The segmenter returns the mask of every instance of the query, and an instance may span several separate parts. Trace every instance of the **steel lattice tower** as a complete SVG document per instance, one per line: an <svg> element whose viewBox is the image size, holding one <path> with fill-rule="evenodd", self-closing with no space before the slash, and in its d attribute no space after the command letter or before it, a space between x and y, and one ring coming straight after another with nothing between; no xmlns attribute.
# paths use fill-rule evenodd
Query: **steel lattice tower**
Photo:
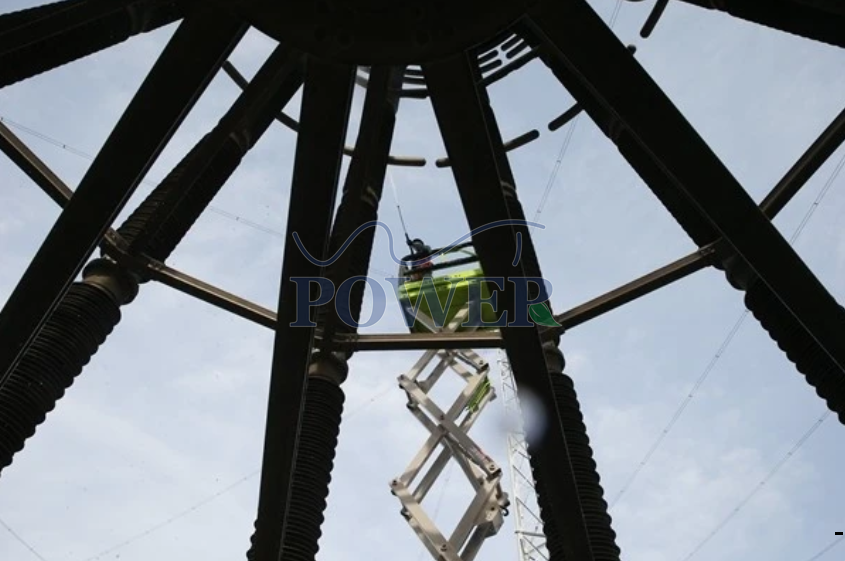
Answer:
<svg viewBox="0 0 845 561"><path fill-rule="evenodd" d="M536 396L549 416L547 432L527 449L550 561L618 561L620 556L573 380L565 374L560 337L567 330L699 270L714 266L745 296L745 305L832 411L845 423L845 312L771 222L845 139L844 110L758 205L658 85L585 0L466 0L461 2L364 0L64 0L0 16L0 87L6 87L176 21L178 27L77 187L72 190L6 127L0 124L0 149L63 209L0 314L0 469L8 466L121 320L120 308L131 303L146 282L157 281L275 331L258 512L249 558L258 561L313 560L317 552L345 397L343 386L353 352L504 348L517 387ZM695 252L555 317L559 327L513 324L528 311L519 307L514 279L543 278L507 154L539 137L537 130L504 140L486 88L538 59L578 102L548 124L553 131L581 111L590 117L698 248ZM390 152L399 101L430 100L448 156L435 164L450 169L485 275L505 279L497 306L510 320L497 331L360 334L331 306L321 305L307 318L298 317L298 277L326 278L336 285L368 273L375 231L366 229L334 260L329 259L359 227L376 220L388 165L425 166L426 160ZM268 310L166 265L172 252L270 125L277 120L298 132L277 309ZM839 0L678 0L783 31L845 48L845 5ZM232 106L133 213L117 228L114 223L141 181L212 80L222 69L244 89ZM251 27L279 43L252 80L246 81L226 59ZM355 146L344 146L355 84L367 90ZM349 290L348 316L359 321L364 287L358 282ZM284 113L285 106L301 88L302 101L298 120ZM650 33L668 1L659 0L643 32ZM308 259L292 242L294 237L318 259ZM350 157L348 172L340 187L341 160Z"/></svg>
<svg viewBox="0 0 845 561"><path fill-rule="evenodd" d="M518 551L519 561L548 561L549 555L545 541L534 482L530 471L528 447L516 382L506 356L500 355L498 362L502 405L510 425L507 435L507 458L511 483L511 500Z"/></svg>

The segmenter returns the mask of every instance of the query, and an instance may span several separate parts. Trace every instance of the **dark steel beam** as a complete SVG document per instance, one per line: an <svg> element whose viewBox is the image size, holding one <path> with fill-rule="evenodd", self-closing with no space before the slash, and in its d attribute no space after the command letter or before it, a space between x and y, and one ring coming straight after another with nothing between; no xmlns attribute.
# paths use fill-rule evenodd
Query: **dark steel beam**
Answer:
<svg viewBox="0 0 845 561"><path fill-rule="evenodd" d="M845 4L840 0L721 0L681 0L687 3L708 9L715 9L748 21L790 33L845 48Z"/></svg>
<svg viewBox="0 0 845 561"><path fill-rule="evenodd" d="M760 207L763 213L770 218L774 218L800 190L818 170L845 141L845 109L843 109L821 134L794 164L761 203Z"/></svg>
<svg viewBox="0 0 845 561"><path fill-rule="evenodd" d="M0 55L5 55L9 53L26 47L34 43L62 34L123 9L134 0L89 0L84 2L74 1L58 2L54 9L47 11L45 6L41 11L33 12L31 17L23 17L26 13L16 17L15 13L3 14L3 17L15 17L19 20L15 25L6 27L0 31Z"/></svg>
<svg viewBox="0 0 845 561"><path fill-rule="evenodd" d="M0 121L0 149L62 209L66 207L73 195L73 190L60 178L18 137ZM108 228L104 237L106 244L116 245L116 241L119 237L112 228Z"/></svg>
<svg viewBox="0 0 845 561"><path fill-rule="evenodd" d="M272 116L278 112L277 107L284 107L301 86L301 71L303 55L285 44L279 44L261 68L253 80L242 92L214 129L205 137L195 153L180 171L178 189L171 189L152 213L145 219L143 227L134 235L129 248L130 253L142 251L160 228L168 222L191 191L194 185L226 145L233 138L240 144L249 145L253 140L249 138L239 139L238 135L256 121L272 122Z"/></svg>
<svg viewBox="0 0 845 561"><path fill-rule="evenodd" d="M557 329L542 329L541 338L549 339L554 331L563 332L578 326L693 273L710 266L709 260L701 255L713 255L713 248L704 248L600 296L555 316L556 321L562 325ZM153 259L139 258L129 261L125 258L116 257L119 262L130 267L142 275L247 320L271 329L276 327L276 313L268 309ZM423 350L435 348L502 348L503 344L500 334L494 330L463 333L420 334L412 333L364 334L360 335L336 334L332 345L341 351L380 351ZM315 340L322 340L322 333L318 330ZM116 253L112 250L107 253L114 258Z"/></svg>
<svg viewBox="0 0 845 561"><path fill-rule="evenodd" d="M583 111L582 107L575 103L575 104L551 121L549 123L547 128L551 131L555 131L562 127L571 121Z"/></svg>
<svg viewBox="0 0 845 561"><path fill-rule="evenodd" d="M66 0L0 15L0 88L79 59L120 43L132 36L164 26L182 17L181 6L174 0Z"/></svg>
<svg viewBox="0 0 845 561"><path fill-rule="evenodd" d="M166 265L161 262L143 255L131 257L126 251L127 245L114 230L109 229L104 239L103 246L106 254L120 264L134 271L144 278L149 278L253 322L274 329L276 324L276 316L274 312ZM2 123L0 123L0 148L39 186L63 209L70 200L74 192L57 176L15 135Z"/></svg>
<svg viewBox="0 0 845 561"><path fill-rule="evenodd" d="M705 268L711 264L718 245L725 242L718 240L686 256L597 298L556 316L556 321L561 324L563 330L569 329L614 309L633 300ZM839 147L845 140L845 108L837 116L785 174L759 205L762 212L770 219L774 219L777 215L802 188L822 165Z"/></svg>
<svg viewBox="0 0 845 561"><path fill-rule="evenodd" d="M704 248L613 290L607 293L556 316L556 320L561 326L561 331L565 331L588 321L705 268L711 265L710 259L716 253L713 246Z"/></svg>
<svg viewBox="0 0 845 561"><path fill-rule="evenodd" d="M560 67L558 77L592 116L612 124L605 130L632 164L650 166L652 175L687 207L695 209L699 216L676 216L680 221L694 219L701 225L701 220L727 242L769 288L840 369L845 365L845 340L841 336L845 323L841 308L672 103L584 0L571 0L565 3L545 2L531 12L527 27L548 48L553 65Z"/></svg>
<svg viewBox="0 0 845 561"><path fill-rule="evenodd" d="M223 70L230 78L241 90L245 90L249 85L250 82L243 76L231 62L227 60L222 67ZM295 132L298 131L299 123L294 119L282 111L280 111L276 117L278 121Z"/></svg>
<svg viewBox="0 0 845 561"><path fill-rule="evenodd" d="M663 14L670 0L657 0L640 32L640 36L643 38L649 38Z"/></svg>
<svg viewBox="0 0 845 561"><path fill-rule="evenodd" d="M142 256L131 256L112 245L107 248L107 254L118 262L145 277L165 285L242 318L270 329L276 329L277 314L273 311L155 260ZM503 346L500 334L495 331L475 331L477 332L434 333L335 334L332 346L341 351L397 351L443 349L488 348L499 348ZM315 333L315 342L322 341L322 333L318 328Z"/></svg>
<svg viewBox="0 0 845 561"><path fill-rule="evenodd" d="M233 314L268 328L275 329L277 321L277 316L275 312L171 267L155 260L141 257L132 264L131 268L140 274ZM117 259L120 263L129 265L125 260ZM109 255L114 257L114 252L110 250Z"/></svg>
<svg viewBox="0 0 845 561"><path fill-rule="evenodd" d="M508 141L503 144L506 153L522 147L539 138L540 134L538 130L530 130ZM436 166L439 168L451 167L451 163L448 156L436 160Z"/></svg>
<svg viewBox="0 0 845 561"><path fill-rule="evenodd" d="M78 4L88 1L89 0L63 0L65 1L52 2L29 8L20 9L12 12L6 12L0 15L0 35L19 26L24 25L33 20L39 18L47 17L61 10L65 10Z"/></svg>
<svg viewBox="0 0 845 561"><path fill-rule="evenodd" d="M556 321L561 324L560 333L573 328L711 265L718 242L714 242L667 265L556 316ZM145 258L131 262L112 251L108 253L141 274L238 316L269 328L275 328L276 316L274 312L154 260ZM764 199L759 208L772 220L845 139L845 110L843 110L808 148ZM467 342L478 348L501 348L501 338L485 332L466 338L456 338L445 341L436 337L430 339L414 334L395 334L351 336L343 335L336 342L337 348L347 351L388 350L414 350L434 348L441 343L447 348ZM31 176L37 183L46 185L60 200L54 199L63 207L73 192L54 175L40 176L36 170L49 170L36 165ZM544 329L542 336L547 337L550 331ZM4 128L0 122L0 132Z"/></svg>
<svg viewBox="0 0 845 561"><path fill-rule="evenodd" d="M562 332L573 328L711 265L719 240L652 272L558 315L554 318L562 325L557 331ZM774 218L841 144L845 138L845 110L843 110L808 148L764 199L759 207L770 219ZM133 265L136 271L166 285L248 320L270 328L275 328L276 313L153 260L149 260L140 271L137 264ZM396 334L340 336L336 342L338 349L349 351L415 350L435 348L458 348L469 343L474 348L502 348L501 336L490 331L447 338L414 334ZM70 190L60 182L50 189L62 191L70 199ZM548 338L552 330L542 330L541 337ZM45 182L45 177L33 180Z"/></svg>
<svg viewBox="0 0 845 561"><path fill-rule="evenodd" d="M369 84L363 106L358 134L343 189L343 195L337 211L331 234L330 253L336 252L359 227L378 218L378 209L383 191L399 103L398 91L405 68L376 65L370 71ZM360 233L332 265L328 267L328 277L337 288L349 278L368 274L375 234L375 229L369 229ZM322 350L331 351L332 340L337 333L358 331L353 327L343 324L335 306L324 311L322 325L324 338ZM342 304L349 305L349 314L355 322L359 322L364 293L364 283L356 283L352 288L349 301Z"/></svg>
<svg viewBox="0 0 845 561"><path fill-rule="evenodd" d="M573 328L711 265L718 242L714 242L680 259L556 316L556 321L562 325L557 331L562 332ZM145 276L248 320L273 329L276 323L276 313L152 259L146 259L127 262L128 256L121 257L112 250L110 255ZM761 203L760 207L768 217L773 219L843 141L845 134L845 110L843 110L801 156ZM458 348L469 343L474 348L501 348L501 336L487 332L452 337L428 336L417 334L391 334L350 336L340 335L336 342L338 349L348 351L415 350L435 348ZM50 188L64 192L66 197L70 199L70 191L59 179L59 184ZM553 330L542 330L541 335L545 340ZM36 181L47 181L42 177Z"/></svg>
<svg viewBox="0 0 845 561"><path fill-rule="evenodd" d="M472 57L460 55L449 59L423 67L436 116L470 227L474 229L492 222L510 218L496 156L488 134L485 115L476 86L476 70ZM568 447L561 423L551 422L544 441L548 443L536 449L532 455L540 467L535 476L542 480L552 508L543 516L555 520L566 535L565 559L592 560L593 555L573 471L567 459ZM502 327L502 336L517 384L521 389L530 391L539 398L552 420L560 418L537 327ZM515 230L510 227L500 227L487 230L473 237L473 243L487 276L508 278L525 276L521 264L514 265L511 260L516 250ZM510 287L506 286L499 293L497 309L504 310L512 319L515 309L514 291Z"/></svg>
<svg viewBox="0 0 845 561"><path fill-rule="evenodd" d="M473 332L435 333L398 333L376 334L338 335L335 343L338 349L352 351L397 351L418 350L483 348L487 349L502 348L503 342L500 333L493 331L477 331Z"/></svg>
<svg viewBox="0 0 845 561"><path fill-rule="evenodd" d="M96 158L0 313L0 384L10 371L92 253L147 171L246 30L243 23L222 12L201 10L188 16L172 38Z"/></svg>
<svg viewBox="0 0 845 561"><path fill-rule="evenodd" d="M712 248L705 248L554 317L562 328L541 330L542 339L549 339L553 332L569 330L710 265L707 257L715 252ZM121 257L111 249L108 254L144 276L247 320L271 329L275 329L277 316L275 312L164 264L152 259ZM502 348L503 344L500 334L494 330L451 334L432 334L398 333L353 335L336 334L333 346L342 351L386 351L423 350L437 348ZM318 329L315 340L322 340L322 335Z"/></svg>
<svg viewBox="0 0 845 561"><path fill-rule="evenodd" d="M292 234L297 231L303 244L312 254L323 256L327 247L352 96L354 67L333 65L309 58L307 62L289 210L279 303L279 321L275 337L257 520L253 546L256 561L278 561L284 544L293 469L295 464L308 367L314 341L314 328L290 326L296 320L298 295L291 277L320 276L323 268L312 263L292 244Z"/></svg>
<svg viewBox="0 0 845 561"><path fill-rule="evenodd" d="M58 205L64 208L74 192L57 177L47 165L30 150L28 146L7 127L4 123L0 122L0 149Z"/></svg>
<svg viewBox="0 0 845 561"><path fill-rule="evenodd" d="M415 156L393 155L388 155L388 164L403 167L424 167L427 163L425 158ZM242 89L246 88L249 82L237 69L229 60L223 65L223 69L236 85ZM276 115L276 120L294 132L298 132L299 128L299 124L296 119L292 118L283 111L281 111ZM354 157L355 153L355 147L349 146L344 146L343 153L347 156Z"/></svg>
<svg viewBox="0 0 845 561"><path fill-rule="evenodd" d="M137 257L130 256L112 245L107 251L108 255L142 276L163 284L247 320L271 329L276 327L276 315L273 311L155 260L143 256ZM715 252L713 247L702 249L611 291L560 314L554 318L562 325L559 329L543 329L540 334L543 340L549 339L555 331L561 332L569 330L710 265L709 259ZM503 348L502 336L496 331L469 332L430 334L404 333L369 334L336 334L333 345L341 351L389 351L422 350L441 348ZM323 340L319 328L315 336L315 341Z"/></svg>
<svg viewBox="0 0 845 561"><path fill-rule="evenodd" d="M717 241L639 278L556 316L556 321L561 324L560 332L573 328L711 265L717 246L722 241ZM773 220L845 139L845 109L837 116L785 174L760 204L761 211ZM256 312L255 305L161 264L151 265L153 279L245 318L271 328L275 325L275 314L263 308L264 312ZM395 346L383 347L366 343L370 335L364 335L360 346L349 347L344 350L410 350L419 349L411 341L406 347L404 338ZM501 346L498 339L495 343L489 343L490 348ZM487 348L480 340L476 346ZM241 308L234 302L245 302ZM184 285L179 282L180 278L186 278ZM339 344L342 348L346 343L340 340Z"/></svg>
<svg viewBox="0 0 845 561"><path fill-rule="evenodd" d="M539 49L532 48L531 50L484 76L479 83L484 86L488 86L496 82L501 80L509 75L525 66L539 56Z"/></svg>

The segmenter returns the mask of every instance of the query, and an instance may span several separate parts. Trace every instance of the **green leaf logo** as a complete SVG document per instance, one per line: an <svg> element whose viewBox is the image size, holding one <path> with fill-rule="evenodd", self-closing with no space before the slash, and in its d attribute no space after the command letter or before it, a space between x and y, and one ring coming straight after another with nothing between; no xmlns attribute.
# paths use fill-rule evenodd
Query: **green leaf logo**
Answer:
<svg viewBox="0 0 845 561"><path fill-rule="evenodd" d="M555 320L549 309L542 303L537 303L529 306L529 315L532 321L536 324L549 327L557 327L561 326Z"/></svg>

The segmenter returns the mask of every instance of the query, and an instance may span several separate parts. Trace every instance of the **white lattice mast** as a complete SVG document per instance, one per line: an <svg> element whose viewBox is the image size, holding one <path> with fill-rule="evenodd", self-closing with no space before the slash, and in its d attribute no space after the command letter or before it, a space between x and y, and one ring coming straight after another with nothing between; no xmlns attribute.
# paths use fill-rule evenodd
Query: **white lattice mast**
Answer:
<svg viewBox="0 0 845 561"><path fill-rule="evenodd" d="M509 427L507 438L507 449L509 469L511 480L511 502L520 561L548 561L549 557L540 517L535 487L531 472L522 415L515 383L510 365L505 354L501 353L498 360L500 376L501 397Z"/></svg>

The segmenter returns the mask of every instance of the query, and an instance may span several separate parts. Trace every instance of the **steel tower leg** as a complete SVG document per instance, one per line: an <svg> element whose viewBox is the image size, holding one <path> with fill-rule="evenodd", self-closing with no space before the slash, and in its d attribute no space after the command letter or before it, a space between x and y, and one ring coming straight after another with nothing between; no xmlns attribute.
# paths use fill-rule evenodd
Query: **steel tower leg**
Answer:
<svg viewBox="0 0 845 561"><path fill-rule="evenodd" d="M182 160L118 229L112 240L116 246L108 248L108 256L91 261L84 270L82 281L72 284L9 376L8 381L0 387L0 471L6 468L69 388L121 319L120 308L134 300L141 284L150 279L129 269L126 262L134 258L166 261L254 144L272 123L274 116L298 90L302 80L298 65L286 64L286 50L279 49L259 70L253 86L243 93L221 120ZM56 176L44 173L44 182L56 185L56 198L64 202L62 194L70 192Z"/></svg>
<svg viewBox="0 0 845 561"><path fill-rule="evenodd" d="M399 385L407 393L409 410L431 434L401 476L391 481L391 491L402 503L402 514L436 561L470 561L474 559L485 539L496 534L502 525L510 501L501 488L502 470L467 434L487 404L496 397L488 378L489 364L472 350L428 350L407 373L398 377ZM439 530L421 504L451 459L456 461L475 491L475 495L454 530L448 538ZM467 383L446 412L434 402L429 394L435 385L449 369L460 377ZM463 310L442 330L431 327L432 331L455 332L466 319L467 311ZM443 449L425 472L424 468L439 446ZM419 313L417 320L428 324L432 321ZM422 475L419 484L413 489L414 482Z"/></svg>

